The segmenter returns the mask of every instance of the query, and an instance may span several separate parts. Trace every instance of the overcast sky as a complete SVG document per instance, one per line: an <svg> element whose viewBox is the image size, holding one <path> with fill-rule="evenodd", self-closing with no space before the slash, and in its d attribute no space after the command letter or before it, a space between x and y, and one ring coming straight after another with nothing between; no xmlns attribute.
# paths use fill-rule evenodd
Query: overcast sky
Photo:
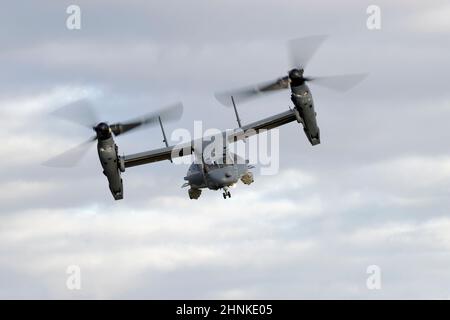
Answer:
<svg viewBox="0 0 450 320"><path fill-rule="evenodd" d="M26 1L2 2L0 13L0 105L2 153L0 160L0 298L123 298L156 299L273 298L277 299L338 298L450 298L450 157L449 102L450 6L447 0L423 1L307 1L287 0L91 1ZM214 92L283 76L289 68L285 43L291 38L325 33L330 36L305 70L310 75L369 72L368 79L343 95L311 85L317 109L322 143L312 148L297 122L280 128L280 167L277 175L263 176L256 167L254 185L239 184L232 192L232 199L223 200L220 192L205 190L198 201L189 200L186 189L180 188L188 166L164 162L128 169L123 173L125 200L113 201L94 148L76 168L63 170L40 166L43 161L89 138L90 131L48 115L57 108L79 98L90 98L104 121L126 120L177 101L184 101L184 114L179 122L167 124L168 136L176 128L193 129L193 120L202 120L204 128L230 129L236 124L232 110L221 106L214 98ZM288 90L239 106L244 124L286 110L291 103ZM128 154L162 146L161 132L153 127L116 139L121 153ZM66 8L73 3L81 7L81 30L66 29ZM381 8L381 30L368 30L366 8L373 3ZM81 290L67 290L67 269L71 264L81 267ZM366 284L370 264L381 269L381 290L369 290Z"/></svg>

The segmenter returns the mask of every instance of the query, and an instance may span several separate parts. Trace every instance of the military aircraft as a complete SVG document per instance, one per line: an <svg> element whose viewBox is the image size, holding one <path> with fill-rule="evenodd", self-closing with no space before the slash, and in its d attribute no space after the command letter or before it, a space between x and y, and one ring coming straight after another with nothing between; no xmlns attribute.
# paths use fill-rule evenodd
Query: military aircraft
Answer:
<svg viewBox="0 0 450 320"><path fill-rule="evenodd" d="M163 126L163 122L179 119L182 113L182 104L178 103L145 116L122 123L111 124L99 122L89 102L84 99L54 111L54 115L82 124L94 130L96 135L84 143L46 162L48 166L66 167L75 165L93 142L97 141L97 150L104 174L108 180L110 190L115 200L123 199L123 183L121 175L127 168L165 160L169 160L194 154L195 159L184 178L185 182L181 187L189 187L188 192L190 199L199 199L202 189L223 190L224 199L231 197L229 189L240 180L245 184L250 184L254 181L248 159L244 159L229 151L228 145L241 141L246 141L249 137L294 121L300 122L312 146L320 143L320 135L311 94L305 82L312 81L337 90L347 90L363 79L365 75L359 74L320 78L305 77L303 74L305 65L325 38L320 36L294 40L290 44L292 61L295 67L289 71L288 75L270 83L215 95L223 104L233 106L239 127L232 130L226 130L213 137L203 137L180 144L169 146ZM294 104L294 108L242 126L236 106L236 100L242 102L259 94L291 87L291 99ZM120 155L114 137L144 126L159 125L161 129L165 147L128 155ZM204 151L213 145L214 157L209 156Z"/></svg>
<svg viewBox="0 0 450 320"><path fill-rule="evenodd" d="M256 85L215 94L218 101L227 106L232 106L235 102L240 103L265 94L291 88L291 99L295 107L294 110L297 121L302 124L305 133L309 141L312 145L316 145L320 143L320 132L316 118L317 114L315 110L313 99L309 88L306 83L309 82L339 91L346 91L353 87L365 78L367 74L351 74L322 77L312 77L304 76L304 71L309 61L326 38L326 36L312 36L293 40L288 43L289 52L291 63L291 69L286 76L281 77L276 80ZM229 98L234 96L234 102Z"/></svg>

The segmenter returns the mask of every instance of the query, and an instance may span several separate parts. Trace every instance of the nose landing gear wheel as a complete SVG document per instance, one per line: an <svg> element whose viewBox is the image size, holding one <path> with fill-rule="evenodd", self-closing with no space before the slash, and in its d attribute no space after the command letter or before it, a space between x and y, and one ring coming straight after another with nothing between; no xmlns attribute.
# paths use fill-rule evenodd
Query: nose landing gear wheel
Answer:
<svg viewBox="0 0 450 320"><path fill-rule="evenodd" d="M223 197L225 200L228 196L229 199L231 196L231 195L230 191L227 191L229 190L224 188Z"/></svg>

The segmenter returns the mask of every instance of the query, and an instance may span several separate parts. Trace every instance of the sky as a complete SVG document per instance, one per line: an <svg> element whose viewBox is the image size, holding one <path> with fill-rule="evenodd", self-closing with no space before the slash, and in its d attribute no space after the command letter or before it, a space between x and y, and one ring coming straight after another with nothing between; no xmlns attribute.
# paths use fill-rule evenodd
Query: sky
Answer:
<svg viewBox="0 0 450 320"><path fill-rule="evenodd" d="M445 143L449 140L450 96L449 90L450 8L448 1L359 1L235 0L143 1L21 1L3 2L0 12L0 105L2 153L0 160L0 299L71 299L446 299L450 297L450 152ZM289 71L286 43L289 39L325 33L329 37L310 62L305 74L316 75L367 72L369 77L349 92L339 93L311 85L321 132L321 145L311 146L297 122L279 128L279 171L274 175L261 175L257 166L253 185L238 184L226 201L219 191L204 190L199 200L190 200L182 184L188 165L163 162L127 169L123 175L125 199L116 202L111 197L94 146L78 166L70 169L49 168L41 165L47 159L83 141L92 134L89 130L50 116L55 109L78 99L90 99L104 122L126 120L181 100L185 106L181 120L165 125L169 137L179 127L194 131L194 121L202 121L204 128L232 129L235 125L234 113L214 100L214 92L277 78ZM287 110L291 104L288 90L238 106L243 124ZM159 128L147 128L116 139L120 152L128 154L164 146ZM67 7L74 4L81 8L81 30L66 29ZM366 27L369 5L380 6L381 28L373 31ZM67 287L69 266L79 267L81 283L79 290ZM377 266L380 284L376 290L367 285L370 266Z"/></svg>

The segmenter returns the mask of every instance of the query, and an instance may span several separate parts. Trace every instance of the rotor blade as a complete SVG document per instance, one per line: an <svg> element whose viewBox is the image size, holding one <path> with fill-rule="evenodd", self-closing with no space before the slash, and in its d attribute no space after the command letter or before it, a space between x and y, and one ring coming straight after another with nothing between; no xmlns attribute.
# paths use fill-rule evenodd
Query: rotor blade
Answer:
<svg viewBox="0 0 450 320"><path fill-rule="evenodd" d="M301 38L294 39L288 42L289 53L290 57L291 67L296 68L305 69L309 61L313 56L317 50L327 37L328 36L322 35L318 35L316 36L312 36Z"/></svg>
<svg viewBox="0 0 450 320"><path fill-rule="evenodd" d="M79 145L66 151L65 152L50 159L43 163L44 166L66 168L75 166L87 152L92 144L97 138L95 136L90 139Z"/></svg>
<svg viewBox="0 0 450 320"><path fill-rule="evenodd" d="M260 84L255 86L251 86L239 89L218 93L215 94L216 99L222 104L229 107L233 105L232 103L231 96L232 96L236 103L241 103L247 101L260 95L266 93L274 92L283 89L289 88L289 79L286 75L286 77L280 78L276 80Z"/></svg>
<svg viewBox="0 0 450 320"><path fill-rule="evenodd" d="M82 99L68 104L52 112L51 114L62 119L73 122L77 124L91 128L93 128L99 121L94 109L89 101L85 99Z"/></svg>
<svg viewBox="0 0 450 320"><path fill-rule="evenodd" d="M182 115L183 111L183 106L181 102L177 103L172 105L154 112L148 114L141 117L130 120L126 122L114 124L110 125L111 130L116 136L144 126L160 125L158 118L160 118L162 122L166 122L180 119Z"/></svg>
<svg viewBox="0 0 450 320"><path fill-rule="evenodd" d="M334 76L320 77L306 78L306 80L311 82L314 84L321 86L338 91L343 92L347 91L352 88L358 84L366 78L368 74L349 74L345 75L338 75Z"/></svg>

